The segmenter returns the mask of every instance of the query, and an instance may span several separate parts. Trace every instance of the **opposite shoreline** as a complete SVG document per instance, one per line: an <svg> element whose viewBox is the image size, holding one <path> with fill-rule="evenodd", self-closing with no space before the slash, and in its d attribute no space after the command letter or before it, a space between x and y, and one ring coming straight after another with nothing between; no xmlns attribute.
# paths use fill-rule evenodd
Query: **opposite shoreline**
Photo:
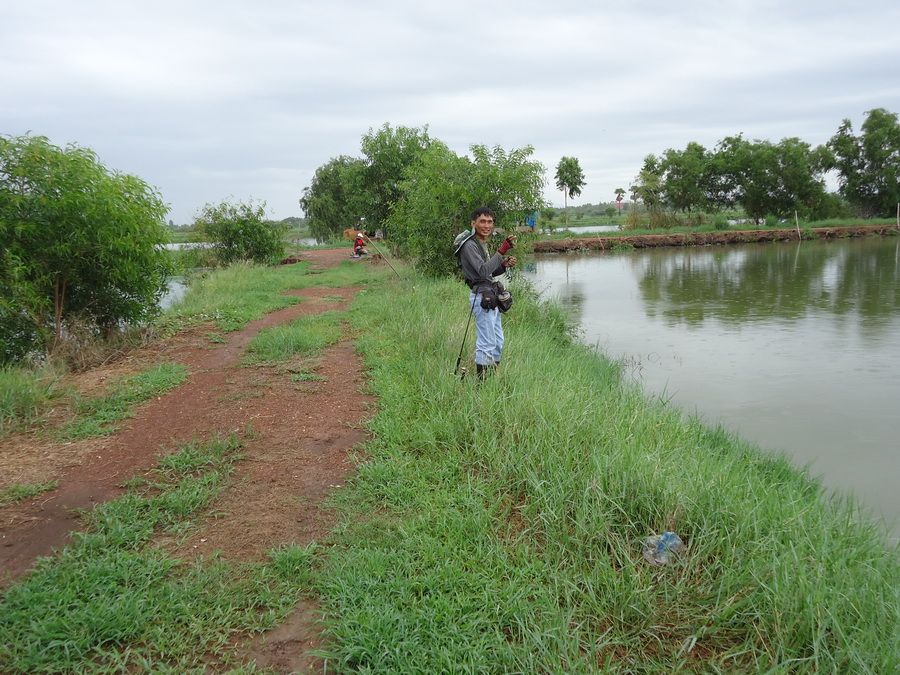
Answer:
<svg viewBox="0 0 900 675"><path fill-rule="evenodd" d="M534 243L534 251L541 253L556 253L591 250L610 250L623 247L634 248L643 248L685 246L701 246L780 241L793 241L813 239L835 239L879 235L898 234L898 228L893 225L869 225L863 226L808 228L787 228L763 230L713 231L679 233L584 237L538 241Z"/></svg>

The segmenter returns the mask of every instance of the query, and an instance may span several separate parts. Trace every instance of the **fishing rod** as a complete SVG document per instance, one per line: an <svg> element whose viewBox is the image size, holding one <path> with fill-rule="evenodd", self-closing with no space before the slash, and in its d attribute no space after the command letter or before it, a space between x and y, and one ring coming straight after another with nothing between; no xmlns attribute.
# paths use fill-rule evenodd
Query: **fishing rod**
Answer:
<svg viewBox="0 0 900 675"><path fill-rule="evenodd" d="M387 263L398 277L402 280L402 278L399 273L390 262L386 255L374 242L371 238L364 234L364 238L376 248L376 249L382 256Z"/></svg>

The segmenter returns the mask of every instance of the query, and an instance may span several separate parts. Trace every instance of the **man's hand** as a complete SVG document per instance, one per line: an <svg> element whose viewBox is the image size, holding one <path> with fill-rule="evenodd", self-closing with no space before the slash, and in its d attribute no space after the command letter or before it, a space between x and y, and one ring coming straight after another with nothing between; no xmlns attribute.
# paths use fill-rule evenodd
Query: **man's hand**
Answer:
<svg viewBox="0 0 900 675"><path fill-rule="evenodd" d="M513 256L509 256L504 258L502 262L503 267L508 269L515 266L518 260Z"/></svg>
<svg viewBox="0 0 900 675"><path fill-rule="evenodd" d="M514 247L516 238L514 235L510 235L502 242L498 250L501 255L505 255L508 251Z"/></svg>

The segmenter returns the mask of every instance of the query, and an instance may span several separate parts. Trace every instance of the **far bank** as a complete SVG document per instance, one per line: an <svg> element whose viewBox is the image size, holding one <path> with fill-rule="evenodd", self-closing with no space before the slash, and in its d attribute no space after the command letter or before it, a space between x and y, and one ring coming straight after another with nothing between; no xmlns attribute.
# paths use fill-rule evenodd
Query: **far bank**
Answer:
<svg viewBox="0 0 900 675"><path fill-rule="evenodd" d="M612 250L618 248L644 248L674 246L703 246L758 242L795 241L814 239L833 239L869 236L897 236L900 232L897 226L882 224L839 227L808 228L804 227L771 229L707 231L651 234L583 237L535 241L533 251L543 253L595 250Z"/></svg>

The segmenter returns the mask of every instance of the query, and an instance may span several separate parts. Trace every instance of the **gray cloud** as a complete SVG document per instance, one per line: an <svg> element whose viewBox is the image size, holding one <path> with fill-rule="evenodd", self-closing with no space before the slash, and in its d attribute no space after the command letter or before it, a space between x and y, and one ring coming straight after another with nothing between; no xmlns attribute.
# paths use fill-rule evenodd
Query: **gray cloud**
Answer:
<svg viewBox="0 0 900 675"><path fill-rule="evenodd" d="M298 198L317 166L340 154L358 155L360 135L383 124L429 125L432 134L462 153L474 142L511 148L530 144L548 169L547 198L558 204L563 200L548 182L562 154L579 157L588 183L579 202L611 200L614 188L630 184L645 155L697 141L709 147L728 134L775 140L792 135L815 144L825 142L846 116L858 127L865 111L877 106L900 111L900 46L891 29L900 19L900 6L884 0L853 6L835 2L630 3L627 7L599 8L582 3L496 2L419 3L309 2L164 2L142 7L90 0L69 5L39 0L5 9L0 34L0 133L41 133L60 145L71 141L94 149L109 167L136 174L160 188L178 222L188 221L203 204L229 197L266 199L275 218L299 214Z"/></svg>

